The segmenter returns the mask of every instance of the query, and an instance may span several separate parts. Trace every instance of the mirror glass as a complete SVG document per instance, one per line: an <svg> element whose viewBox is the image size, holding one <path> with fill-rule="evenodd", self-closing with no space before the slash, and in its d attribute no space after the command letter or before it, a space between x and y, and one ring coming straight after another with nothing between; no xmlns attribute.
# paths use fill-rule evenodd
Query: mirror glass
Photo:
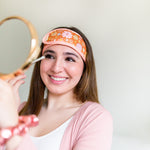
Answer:
<svg viewBox="0 0 150 150"><path fill-rule="evenodd" d="M10 73L19 68L20 68L25 61L28 55L30 50L31 40L31 36L28 28L25 23L20 20L13 19L8 21L7 21L0 26L0 72L6 73L6 74Z"/></svg>

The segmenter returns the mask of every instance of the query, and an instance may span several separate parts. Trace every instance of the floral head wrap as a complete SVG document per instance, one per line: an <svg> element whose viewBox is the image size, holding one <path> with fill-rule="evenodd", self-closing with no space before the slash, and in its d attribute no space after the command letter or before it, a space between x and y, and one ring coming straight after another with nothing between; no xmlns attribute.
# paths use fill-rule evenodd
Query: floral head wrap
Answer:
<svg viewBox="0 0 150 150"><path fill-rule="evenodd" d="M42 42L47 45L54 45L58 44L68 46L72 48L82 57L85 62L86 58L86 46L84 41L82 37L77 33L69 29L63 28L59 28L54 30L53 30L46 34L43 38ZM43 49L43 53L44 51L47 46Z"/></svg>

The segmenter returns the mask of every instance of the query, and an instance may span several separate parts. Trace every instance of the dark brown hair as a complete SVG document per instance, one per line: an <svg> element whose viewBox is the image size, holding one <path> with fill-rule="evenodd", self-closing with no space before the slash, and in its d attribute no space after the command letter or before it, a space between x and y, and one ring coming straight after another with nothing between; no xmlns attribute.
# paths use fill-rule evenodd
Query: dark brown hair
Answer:
<svg viewBox="0 0 150 150"><path fill-rule="evenodd" d="M79 82L75 88L74 91L74 93L78 101L82 101L83 102L87 101L91 101L99 103L98 98L97 85L96 76L96 72L94 59L91 45L85 35L78 29L74 27L57 27L60 28L66 28L74 31L78 33L83 39L86 45L87 51L86 60L84 63L84 68L82 76ZM41 78L40 73L40 62L37 62L35 65L32 76L29 94L28 100L24 107L21 111L20 113L21 115L34 114L38 115L44 102L44 94L45 86ZM42 50L44 46L43 42L41 45L41 52L38 57L42 56Z"/></svg>

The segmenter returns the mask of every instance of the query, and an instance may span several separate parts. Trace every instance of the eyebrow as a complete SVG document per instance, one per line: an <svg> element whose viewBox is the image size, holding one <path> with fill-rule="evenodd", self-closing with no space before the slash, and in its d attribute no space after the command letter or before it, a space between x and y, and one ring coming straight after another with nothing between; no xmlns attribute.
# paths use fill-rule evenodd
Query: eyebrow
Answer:
<svg viewBox="0 0 150 150"><path fill-rule="evenodd" d="M52 53L56 53L52 50L46 50L45 49L44 54L48 52Z"/></svg>
<svg viewBox="0 0 150 150"><path fill-rule="evenodd" d="M75 56L77 58L79 58L76 54L69 52L65 52L62 54L67 55ZM47 50L43 52L45 53L44 54L49 52L50 53L56 54L55 53L55 51L51 50Z"/></svg>
<svg viewBox="0 0 150 150"><path fill-rule="evenodd" d="M71 55L77 57L75 58L79 58L76 54L69 52L65 52L64 55Z"/></svg>

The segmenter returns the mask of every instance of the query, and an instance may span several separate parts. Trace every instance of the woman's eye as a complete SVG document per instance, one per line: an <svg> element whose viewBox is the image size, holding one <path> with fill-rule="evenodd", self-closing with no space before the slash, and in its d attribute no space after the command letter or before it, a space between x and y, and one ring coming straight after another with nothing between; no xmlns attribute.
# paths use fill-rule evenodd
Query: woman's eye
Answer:
<svg viewBox="0 0 150 150"><path fill-rule="evenodd" d="M73 58L69 57L67 57L66 60L71 62L75 62L75 60Z"/></svg>
<svg viewBox="0 0 150 150"><path fill-rule="evenodd" d="M49 59L55 59L53 58L55 57L50 54L46 54L45 57Z"/></svg>

